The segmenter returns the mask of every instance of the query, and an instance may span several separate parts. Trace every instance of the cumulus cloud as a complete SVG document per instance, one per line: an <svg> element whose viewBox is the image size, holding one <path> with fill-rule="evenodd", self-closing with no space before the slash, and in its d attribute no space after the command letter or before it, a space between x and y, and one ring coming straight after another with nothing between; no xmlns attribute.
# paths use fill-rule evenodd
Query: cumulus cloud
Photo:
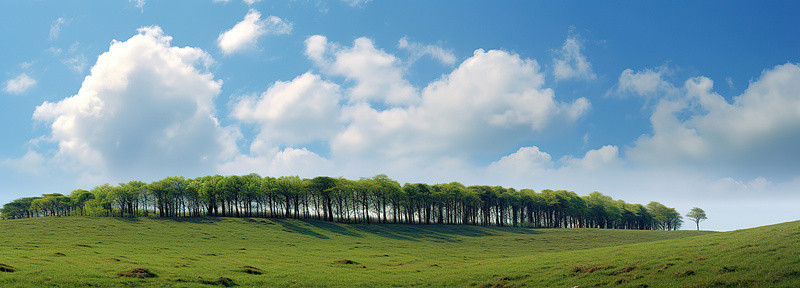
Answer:
<svg viewBox="0 0 800 288"><path fill-rule="evenodd" d="M250 9L242 21L238 23L232 28L220 34L217 40L218 46L224 54L228 55L257 47L258 38L265 34L270 35L279 35L290 34L292 30L292 24L278 17L272 15L262 20L261 13L254 9Z"/></svg>
<svg viewBox="0 0 800 288"><path fill-rule="evenodd" d="M315 35L308 38L305 42L307 56L328 75L343 76L356 84L348 90L348 94L350 102L367 101L384 102L390 104L401 104L405 105L414 104L420 100L417 90L404 78L404 73L400 61L397 57L375 47L373 41L364 37L356 39L352 47L340 49L337 45L329 44L326 37L319 35Z"/></svg>
<svg viewBox="0 0 800 288"><path fill-rule="evenodd" d="M612 168L621 164L622 160L619 155L619 148L613 145L607 145L597 149L588 151L583 158L576 158L569 156L564 157L561 161L565 164L566 167L583 169L588 170L595 170Z"/></svg>
<svg viewBox="0 0 800 288"><path fill-rule="evenodd" d="M257 173L263 175L272 175L276 176L297 175L301 177L309 178L322 175L333 175L330 173L335 173L334 166L331 161L320 156L315 153L303 148L298 149L289 147L282 150L275 148L271 148L268 152L257 155L238 155L233 160L222 163L217 170L224 174L242 174Z"/></svg>
<svg viewBox="0 0 800 288"><path fill-rule="evenodd" d="M332 152L349 157L395 157L413 155L424 157L433 155L459 158L490 154L510 148L532 132L545 130L554 121L571 122L583 115L590 105L584 97L570 103L559 102L551 89L543 88L544 78L536 61L498 50L485 51L479 49L451 73L431 83L422 91L420 104L404 108L400 107L378 110L366 104L352 105L343 111L343 118L350 123L344 132L336 136L332 144Z"/></svg>
<svg viewBox="0 0 800 288"><path fill-rule="evenodd" d="M400 175L420 175L419 171L428 171L444 181L444 175L475 175L469 160L479 157L496 157L500 151L519 148L518 143L530 139L554 126L569 125L585 115L591 106L587 98L580 98L570 102L558 101L552 89L546 88L544 74L537 61L499 50L478 50L449 73L421 88L414 87L405 78L401 60L376 46L373 41L364 37L356 39L350 47L331 42L323 35L313 35L305 40L305 55L322 71L322 76L342 77L339 121L327 120L329 125L337 124L339 128L334 135L318 133L311 129L308 135L321 135L315 140L330 145L328 160L336 164L337 170L346 175L378 171ZM239 102L240 119L246 119L245 114L266 115L270 107L281 107L277 104L268 104L282 94L269 91L259 99L253 98ZM265 137L299 130L276 131L269 123L279 123L277 118L268 120L262 116L260 129ZM294 87L300 79L312 78L308 74L289 83L278 83L269 89L295 91L284 87ZM262 145L258 139L250 147L273 147L277 145L299 145L302 141L287 142ZM403 47L425 47L404 39L398 44ZM326 116L312 121L321 122L334 116ZM317 100L305 100L316 104Z"/></svg>
<svg viewBox="0 0 800 288"><path fill-rule="evenodd" d="M329 49L329 44L326 37L321 35L314 35L309 37L304 41L305 47L305 55L310 59L320 66L326 67L330 65L327 58L329 51L334 49Z"/></svg>
<svg viewBox="0 0 800 288"><path fill-rule="evenodd" d="M553 73L556 80L578 79L587 80L592 80L597 78L596 74L593 72L591 64L582 53L583 46L580 37L576 34L571 34L565 41L561 48L554 57L554 68Z"/></svg>
<svg viewBox="0 0 800 288"><path fill-rule="evenodd" d="M514 153L504 156L499 160L491 163L488 167L489 173L498 174L514 174L526 176L533 174L540 173L553 168L554 163L553 162L550 154L540 151L538 147L534 146L528 147L521 147Z"/></svg>
<svg viewBox="0 0 800 288"><path fill-rule="evenodd" d="M423 56L429 56L445 65L454 65L456 58L452 51L444 48L438 45L424 44L409 41L407 37L403 37L398 42L398 48L406 50L411 53L411 57L408 61L410 65Z"/></svg>
<svg viewBox="0 0 800 288"><path fill-rule="evenodd" d="M64 18L56 18L51 25L49 32L49 39L52 40L58 38L60 34L61 28L61 27L65 22Z"/></svg>
<svg viewBox="0 0 800 288"><path fill-rule="evenodd" d="M23 73L12 79L7 80L3 89L6 92L10 94L21 94L25 92L32 87L38 82L29 76L25 73Z"/></svg>
<svg viewBox="0 0 800 288"><path fill-rule="evenodd" d="M249 97L241 100L234 105L232 116L245 123L254 123L258 125L259 133L251 146L251 152L261 151L266 147L278 144L300 144L316 140L327 140L338 132L340 126L339 121L339 102L341 98L341 93L339 85L323 80L319 76L308 72L288 82L277 81L259 97Z"/></svg>
<svg viewBox="0 0 800 288"><path fill-rule="evenodd" d="M50 124L49 140L58 145L52 162L67 170L85 172L84 176L101 181L116 177L128 179L139 177L151 178L177 174L189 175L212 172L216 163L234 156L236 152L235 140L240 136L236 130L221 127L215 116L214 98L220 93L221 81L214 80L213 74L203 71L212 60L208 54L198 48L170 46L171 38L158 27L139 28L139 33L124 42L112 41L108 51L100 55L76 94L57 102L45 102L36 108L33 119Z"/></svg>
<svg viewBox="0 0 800 288"><path fill-rule="evenodd" d="M252 5L256 3L262 1L260 0L243 0L244 3L248 5Z"/></svg>
<svg viewBox="0 0 800 288"><path fill-rule="evenodd" d="M618 147L611 145L607 145L600 148L587 151L582 159L569 155L562 158L557 163L553 161L551 155L534 146L521 147L514 153L504 156L498 160L489 164L487 168L488 175L496 177L501 176L508 179L534 177L542 177L559 173L562 174L572 174L578 171L593 171L619 168L623 161L619 156L619 151Z"/></svg>
<svg viewBox="0 0 800 288"><path fill-rule="evenodd" d="M670 164L711 166L746 173L758 173L769 172L781 175L790 174L800 169L800 154L796 153L796 146L800 139L800 65L789 63L764 71L760 78L752 82L742 95L734 97L729 101L713 91L713 81L705 77L698 77L687 80L681 90L681 97L673 99L661 99L651 117L653 133L639 138L627 153L632 160L659 165Z"/></svg>

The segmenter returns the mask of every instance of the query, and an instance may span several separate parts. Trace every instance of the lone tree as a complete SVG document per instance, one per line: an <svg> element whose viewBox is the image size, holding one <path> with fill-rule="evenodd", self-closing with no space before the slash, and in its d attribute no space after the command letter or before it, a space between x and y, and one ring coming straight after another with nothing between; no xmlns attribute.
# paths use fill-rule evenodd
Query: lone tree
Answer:
<svg viewBox="0 0 800 288"><path fill-rule="evenodd" d="M704 210L700 208L696 207L693 207L690 212L686 214L686 217L690 219L696 223L697 229L698 231L699 229L699 223L704 220L708 219Z"/></svg>

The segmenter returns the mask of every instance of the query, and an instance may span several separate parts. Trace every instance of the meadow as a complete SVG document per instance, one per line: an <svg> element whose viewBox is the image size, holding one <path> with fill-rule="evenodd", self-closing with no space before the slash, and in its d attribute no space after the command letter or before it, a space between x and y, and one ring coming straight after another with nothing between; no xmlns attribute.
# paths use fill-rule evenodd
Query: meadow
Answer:
<svg viewBox="0 0 800 288"><path fill-rule="evenodd" d="M607 286L630 287L800 287L800 221L729 232L620 230L612 229L540 229L459 225L417 225L343 224L311 220L245 218L161 218L46 217L0 221L0 287L212 287L231 286L254 287L264 286L293 287L318 286L328 287L445 286L472 287L588 287Z"/></svg>

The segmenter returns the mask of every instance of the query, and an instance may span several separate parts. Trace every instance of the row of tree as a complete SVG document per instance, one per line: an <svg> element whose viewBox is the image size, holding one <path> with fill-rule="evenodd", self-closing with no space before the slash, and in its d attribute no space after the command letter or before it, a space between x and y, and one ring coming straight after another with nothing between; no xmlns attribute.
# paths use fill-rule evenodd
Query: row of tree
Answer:
<svg viewBox="0 0 800 288"><path fill-rule="evenodd" d="M422 183L407 183L402 185L384 175L352 180L341 178L321 177L302 179L296 176L262 177L256 174L239 176L207 176L190 179L182 177L170 177L150 183L132 181L113 186L107 184L88 190L78 189L65 196L57 193L17 199L2 206L2 217L8 219L48 216L62 216L77 215L126 217L195 217L199 216L295 218L351 223L457 224L564 228L580 227L655 230L676 230L682 225L682 216L674 209L654 201L646 205L625 203L595 191L583 197L571 191L559 190L543 190L538 193L530 189L517 189L497 186L466 186L456 182L431 185Z"/></svg>

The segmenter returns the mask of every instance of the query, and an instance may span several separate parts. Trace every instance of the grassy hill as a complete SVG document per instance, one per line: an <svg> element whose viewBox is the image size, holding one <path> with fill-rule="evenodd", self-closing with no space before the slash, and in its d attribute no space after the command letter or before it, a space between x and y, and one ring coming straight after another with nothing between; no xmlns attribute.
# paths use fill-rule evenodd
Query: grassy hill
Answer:
<svg viewBox="0 0 800 288"><path fill-rule="evenodd" d="M649 231L582 229L539 229L437 225L347 225L324 222L275 219L203 218L183 219L128 219L67 217L0 221L0 270L16 270L12 272L0 272L0 287L52 286L57 287L89 286L110 287L128 286L165 287L232 286L375 286L574 287L610 286L629 287L731 287L741 286L800 287L800 221L738 231L721 233L686 231ZM141 276L135 268L145 268L156 277L146 278L119 277L120 272Z"/></svg>

